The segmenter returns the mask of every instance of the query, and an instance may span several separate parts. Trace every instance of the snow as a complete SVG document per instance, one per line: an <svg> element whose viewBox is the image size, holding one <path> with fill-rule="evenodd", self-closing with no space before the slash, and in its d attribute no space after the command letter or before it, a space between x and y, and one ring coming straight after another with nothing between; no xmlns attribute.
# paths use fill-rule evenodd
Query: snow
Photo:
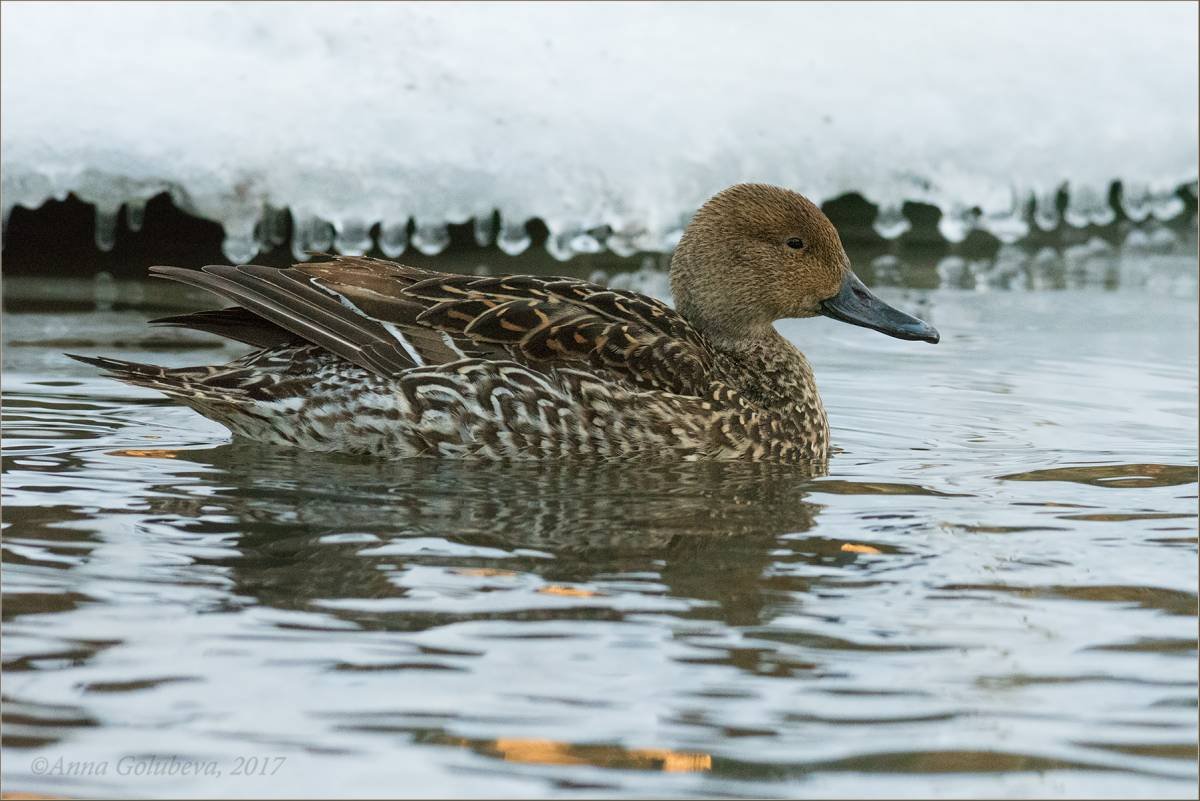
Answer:
<svg viewBox="0 0 1200 801"><path fill-rule="evenodd" d="M1037 199L1036 225L1058 225L1054 196L1064 181L1070 188L1069 224L1112 219L1106 191L1114 179L1126 183L1125 207L1134 218L1178 214L1177 187L1197 179L1197 4L1196 3L726 4L5 3L3 9L0 75L4 213L72 192L97 206L99 242L106 245L122 205L134 225L146 199L165 190L191 212L224 224L229 259L242 261L282 235L280 212L289 208L297 221L293 250L327 247L358 253L371 245L370 226L381 222L380 246L393 257L409 246L434 254L447 243L445 224L476 220L476 237L515 254L528 245L524 222L540 216L552 233L547 247L560 258L605 247L619 253L669 250L690 213L711 194L732 183L753 179L793 187L819 202L855 190L882 207L877 229L894 236L906 227L899 208L906 199L932 203L943 209L942 233L958 241L976 224L1011 242L1029 231L1020 212L1030 196Z"/></svg>

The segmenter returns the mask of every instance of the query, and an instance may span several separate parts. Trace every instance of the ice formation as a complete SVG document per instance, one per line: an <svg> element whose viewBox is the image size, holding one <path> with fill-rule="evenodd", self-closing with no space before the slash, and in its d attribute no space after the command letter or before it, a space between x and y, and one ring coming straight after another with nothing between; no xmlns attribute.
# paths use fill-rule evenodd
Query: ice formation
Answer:
<svg viewBox="0 0 1200 801"><path fill-rule="evenodd" d="M1197 7L1194 3L1086 4L541 4L4 4L0 60L4 213L73 192L97 207L97 243L110 245L122 206L128 226L138 228L146 198L167 190L183 208L224 225L227 257L243 261L286 235L285 208L296 221L292 248L363 252L378 222L378 247L393 257L410 247L433 254L448 244L446 224L473 220L476 239L515 254L529 245L525 221L539 216L549 227L548 249L561 258L606 247L620 254L669 249L692 210L713 192L736 181L759 180L793 187L820 201L854 190L881 206L877 229L890 237L905 230L902 202L916 199L942 208L941 233L957 241L977 225L1010 242L1029 232L1023 211L1036 198L1035 226L1059 225L1056 192L1066 182L1071 194L1065 218L1072 226L1112 219L1106 191L1113 180L1124 181L1123 205L1132 218L1173 216L1182 208L1174 190L1197 179Z"/></svg>

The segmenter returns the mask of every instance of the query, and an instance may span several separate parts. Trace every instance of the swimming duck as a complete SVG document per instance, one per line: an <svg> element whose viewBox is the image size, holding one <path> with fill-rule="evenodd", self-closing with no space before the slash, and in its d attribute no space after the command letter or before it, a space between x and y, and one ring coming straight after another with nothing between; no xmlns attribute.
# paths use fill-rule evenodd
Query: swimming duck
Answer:
<svg viewBox="0 0 1200 801"><path fill-rule="evenodd" d="M307 449L395 457L426 456L499 459L626 458L705 460L823 461L830 450L827 418L807 358L773 328L775 320L823 315L904 339L938 342L935 328L878 300L853 273L838 234L820 208L798 193L766 184L740 184L720 192L695 213L671 259L670 278L676 309L644 295L571 278L504 275L485 277L440 273L373 258L340 256L283 269L255 266L151 267L151 274L208 290L237 305L151 321L213 333L253 346L253 352L226 365L173 369L112 359L72 356L128 383L161 391L246 438Z"/></svg>

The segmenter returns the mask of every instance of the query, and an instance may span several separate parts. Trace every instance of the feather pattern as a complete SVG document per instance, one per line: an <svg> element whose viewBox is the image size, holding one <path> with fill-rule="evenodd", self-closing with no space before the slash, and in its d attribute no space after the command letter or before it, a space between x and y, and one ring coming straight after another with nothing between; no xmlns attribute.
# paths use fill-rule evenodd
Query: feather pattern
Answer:
<svg viewBox="0 0 1200 801"><path fill-rule="evenodd" d="M461 356L502 356L528 365L589 367L641 387L676 392L694 392L704 387L712 360L696 330L665 304L633 292L620 292L582 280L528 276L484 277L438 274L362 257L339 257L329 262L301 265L296 268L312 276L316 285L337 294L375 321L391 323L407 332L418 332L413 344L430 364ZM441 332L445 338L430 338L429 331ZM449 354L442 347L451 342Z"/></svg>
<svg viewBox="0 0 1200 801"><path fill-rule="evenodd" d="M75 357L131 384L158 390L223 424L238 436L309 449L390 457L429 456L495 459L627 459L823 461L830 451L828 422L806 357L774 330L775 320L823 314L907 339L938 340L935 329L880 302L854 277L836 229L814 204L792 191L745 183L719 193L696 212L671 258L671 288L678 310L645 295L572 278L523 275L476 276L447 274L367 257L337 256L280 270L257 265L152 268L151 274L210 291L226 302L226 308L160 318L156 324L197 329L251 345L255 350L226 365L174 369L90 356Z"/></svg>
<svg viewBox="0 0 1200 801"><path fill-rule="evenodd" d="M525 276L482 277L436 273L367 257L338 257L285 269L251 265L203 267L200 271L156 266L151 274L206 289L238 306L163 318L154 322L215 333L260 348L228 365L173 369L93 357L73 356L129 383L161 391L244 436L278 444L389 457L429 455L495 459L604 458L753 459L791 461L824 458L827 448L827 424L805 359L782 339L761 354L725 353L667 305L649 297L570 278Z"/></svg>

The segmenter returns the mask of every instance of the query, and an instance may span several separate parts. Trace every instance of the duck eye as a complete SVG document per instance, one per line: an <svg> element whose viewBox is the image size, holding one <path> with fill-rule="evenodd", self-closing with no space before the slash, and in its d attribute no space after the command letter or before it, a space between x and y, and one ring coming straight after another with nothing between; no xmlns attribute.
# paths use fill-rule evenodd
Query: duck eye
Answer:
<svg viewBox="0 0 1200 801"><path fill-rule="evenodd" d="M790 248L798 250L804 248L804 243L802 239L795 237L791 237L793 238L788 239L786 244Z"/></svg>

